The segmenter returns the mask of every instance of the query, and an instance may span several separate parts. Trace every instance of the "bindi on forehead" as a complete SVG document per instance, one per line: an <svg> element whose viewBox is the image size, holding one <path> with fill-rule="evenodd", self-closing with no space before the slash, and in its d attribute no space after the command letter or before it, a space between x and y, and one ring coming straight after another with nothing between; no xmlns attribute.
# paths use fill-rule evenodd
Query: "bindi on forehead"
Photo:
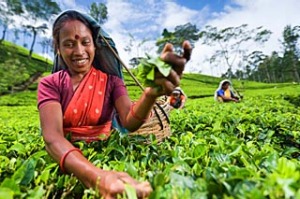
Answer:
<svg viewBox="0 0 300 199"><path fill-rule="evenodd" d="M80 39L80 36L76 34L75 37L76 40Z"/></svg>

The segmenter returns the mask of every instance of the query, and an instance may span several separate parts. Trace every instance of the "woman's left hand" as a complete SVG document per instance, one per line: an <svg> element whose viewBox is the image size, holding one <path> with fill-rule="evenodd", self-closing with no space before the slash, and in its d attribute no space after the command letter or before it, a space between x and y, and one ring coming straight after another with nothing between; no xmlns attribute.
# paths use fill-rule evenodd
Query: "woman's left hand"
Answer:
<svg viewBox="0 0 300 199"><path fill-rule="evenodd" d="M146 88L146 92L152 96L157 97L163 95L170 95L174 89L178 86L179 86L181 77L186 64L190 59L192 51L192 47L190 43L188 41L184 41L182 45L183 50L183 54L182 55L178 55L174 53L173 49L173 45L169 43L165 45L160 57L161 59L172 66L171 72L170 72L169 76L165 77L158 71L156 72L154 81L158 86L159 87L150 88Z"/></svg>

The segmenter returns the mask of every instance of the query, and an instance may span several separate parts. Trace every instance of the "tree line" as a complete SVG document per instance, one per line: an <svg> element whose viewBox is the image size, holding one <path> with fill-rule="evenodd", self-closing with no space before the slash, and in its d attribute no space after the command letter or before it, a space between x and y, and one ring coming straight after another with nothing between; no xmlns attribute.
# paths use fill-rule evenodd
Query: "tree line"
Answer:
<svg viewBox="0 0 300 199"><path fill-rule="evenodd" d="M250 28L246 23L239 26L220 29L210 26L204 26L201 31L197 26L189 23L175 27L174 31L170 31L166 29L163 30L161 37L156 40L157 52L161 51L166 43L172 43L176 52L180 53L182 42L187 39L193 45L197 42L201 42L201 44L213 47L216 49L210 57L204 60L209 63L211 68L216 68L220 70L225 68L226 72L221 75L222 78L235 78L243 80L248 80L271 83L282 82L296 82L300 83L299 72L300 74L300 52L299 48L300 26L294 26L289 25L285 26L282 33L281 46L282 50L272 52L269 56L258 50L249 51L250 47L254 45L262 47L269 39L272 33L271 31L263 28L262 26L254 28ZM137 50L148 40L145 39L135 45L131 44L136 40L130 33L130 39L129 43L124 50L131 53L136 47L137 55L131 59L129 64L135 68L139 63L140 56Z"/></svg>
<svg viewBox="0 0 300 199"><path fill-rule="evenodd" d="M173 43L176 52L180 53L181 45L184 40L189 40L193 45L197 42L201 42L202 45L213 46L215 50L211 56L205 59L209 63L211 68L215 68L219 70L227 70L221 76L225 78L234 78L264 82L300 82L300 59L299 48L300 26L295 26L287 25L282 32L281 45L281 49L277 51L273 51L270 55L265 54L259 50L249 51L253 45L262 47L269 39L272 32L262 27L250 28L246 23L239 26L220 29L210 26L201 27L201 31L196 25L189 23L174 27L176 28L172 31L165 29L161 32L161 37L157 38L156 43L158 54L167 42ZM30 19L35 22L52 20L61 10L58 4L50 0L4 0L0 5L0 24L3 29L0 45L4 39L9 25L15 23L15 15L25 19ZM37 35L42 35L49 28L46 23L42 24L33 23L31 24L23 24L21 30L17 27L14 31L16 40L19 34L23 34L24 47L28 47L25 43L26 37L31 36L32 40L28 57L32 57L33 48ZM94 3L89 6L89 14L97 20L100 24L104 24L108 18L108 10L105 3ZM139 50L149 39L144 39L137 44L133 35L129 34L129 38L128 44L124 50L128 52L134 51L138 53L130 61L131 67L136 67L139 62L140 57ZM52 46L52 41L48 38L44 38L40 43L44 53L48 53Z"/></svg>
<svg viewBox="0 0 300 199"><path fill-rule="evenodd" d="M207 26L203 27L201 31L194 25L188 23L184 25L177 26L173 32L170 32L165 28L161 37L157 41L157 45L160 51L166 42L170 42L175 44L175 49L180 50L181 44L187 37L193 44L198 41L203 45L212 46L216 49L211 56L205 60L210 63L210 67L222 69L226 68L226 72L221 75L224 78L235 78L243 80L250 80L269 83L284 82L292 82L292 81L300 83L299 72L300 74L300 51L299 46L300 26L296 26L286 25L283 30L281 42L281 50L277 51L273 51L269 56L258 50L248 52L252 45L259 46L263 46L269 39L272 32L262 27L250 28L246 23L236 27L230 27L219 29L217 27Z"/></svg>
<svg viewBox="0 0 300 199"><path fill-rule="evenodd" d="M5 38L9 25L15 26L18 18L18 22L23 22L19 25L21 25L21 30L24 34L24 38L29 35L32 36L32 40L29 52L29 57L32 57L33 50L36 40L37 34L44 34L48 27L47 23L39 23L39 21L47 21L57 14L61 11L57 3L50 0L5 0L1 2L0 13L0 22L3 28L3 33L0 42L1 44ZM15 27L14 34L17 39L19 37L20 27ZM27 22L31 21L31 23Z"/></svg>
<svg viewBox="0 0 300 199"><path fill-rule="evenodd" d="M42 53L48 54L50 50L53 51L52 46L52 39L46 37L45 32L50 28L47 26L53 22L54 18L61 10L58 4L50 0L0 0L0 26L2 26L2 35L0 35L0 95L15 92L26 88L45 71L48 71L49 67L47 57L45 61L37 62L33 62L30 60L32 56L34 47L38 37L41 38L40 44L42 48ZM90 7L90 14L101 23L105 22L107 18L106 5L99 3L92 3ZM11 36L10 31L13 30L14 36L13 42L15 45L19 39L20 41L20 36L23 36L23 45L25 48L29 48L28 57L24 56L20 56L22 50L16 45L10 46L9 48L4 45L4 41L8 35ZM31 41L29 41L28 37L31 37Z"/></svg>
<svg viewBox="0 0 300 199"><path fill-rule="evenodd" d="M2 35L0 41L0 46L4 40L8 32L9 26L13 26L14 39L14 43L20 39L20 34L23 35L23 46L27 48L28 47L28 37L32 37L32 41L29 50L29 58L31 58L36 40L38 35L43 38L39 43L42 47L42 53L48 53L52 48L52 40L44 35L49 28L46 21L51 22L57 14L61 12L61 8L59 6L55 1L51 0L4 0L0 2L0 24L3 30ZM89 7L90 13L99 23L103 24L107 19L107 6L103 3L97 3L93 2ZM32 23L27 23L30 21Z"/></svg>

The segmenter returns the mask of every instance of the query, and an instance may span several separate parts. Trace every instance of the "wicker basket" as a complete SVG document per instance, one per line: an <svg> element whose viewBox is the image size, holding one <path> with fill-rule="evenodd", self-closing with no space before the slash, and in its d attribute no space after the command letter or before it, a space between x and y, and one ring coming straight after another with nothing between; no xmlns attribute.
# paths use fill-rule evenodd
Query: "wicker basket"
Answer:
<svg viewBox="0 0 300 199"><path fill-rule="evenodd" d="M164 141L163 140L163 139L170 136L171 135L171 131L169 117L168 118L171 108L168 102L167 102L163 100L162 101L158 101L154 106L152 111L153 113L151 118L146 122L136 131L129 134L131 136L139 135L140 136L147 136L151 134L155 135L156 138L158 142Z"/></svg>

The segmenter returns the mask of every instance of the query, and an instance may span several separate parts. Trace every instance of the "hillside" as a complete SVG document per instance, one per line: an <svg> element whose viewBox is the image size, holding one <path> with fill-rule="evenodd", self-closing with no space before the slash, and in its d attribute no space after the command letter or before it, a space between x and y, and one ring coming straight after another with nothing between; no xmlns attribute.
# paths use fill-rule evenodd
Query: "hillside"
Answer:
<svg viewBox="0 0 300 199"><path fill-rule="evenodd" d="M52 63L44 58L34 53L31 59L28 58L29 52L27 49L16 45L9 42L4 41L0 46L0 76L2 77L0 80L0 94L5 94L10 92L14 92L26 89L40 76L41 76L43 72L48 70L52 67Z"/></svg>
<svg viewBox="0 0 300 199"><path fill-rule="evenodd" d="M52 63L44 58L36 54L30 59L27 58L29 53L28 49L4 41L3 45L0 45L0 71L2 78L0 80L0 94L9 93L12 87L14 91L23 90L28 88L31 90L35 90L37 86L37 82L35 81L39 76L48 75L52 67ZM206 75L185 73L181 82L181 86L184 91L191 99L195 98L212 97L219 84L219 82L223 79ZM299 90L299 85L291 83L284 83L272 84L233 79L233 84L235 89L245 96L248 96L264 94L281 94L283 95L290 90ZM124 79L132 99L136 99L140 96L141 90L135 83L128 73L124 69Z"/></svg>
<svg viewBox="0 0 300 199"><path fill-rule="evenodd" d="M237 80L232 80L234 88L245 97L247 96L266 95L284 95L293 91L300 91L300 85L292 83L280 83L274 84L256 82L243 80ZM189 98L199 98L210 97L214 96L214 92L218 88L219 82L223 79L219 78L200 74L185 73L183 76L181 83L181 87ZM127 87L130 92L131 96L135 99L141 94L140 89L135 83L128 73L124 71L124 77Z"/></svg>

